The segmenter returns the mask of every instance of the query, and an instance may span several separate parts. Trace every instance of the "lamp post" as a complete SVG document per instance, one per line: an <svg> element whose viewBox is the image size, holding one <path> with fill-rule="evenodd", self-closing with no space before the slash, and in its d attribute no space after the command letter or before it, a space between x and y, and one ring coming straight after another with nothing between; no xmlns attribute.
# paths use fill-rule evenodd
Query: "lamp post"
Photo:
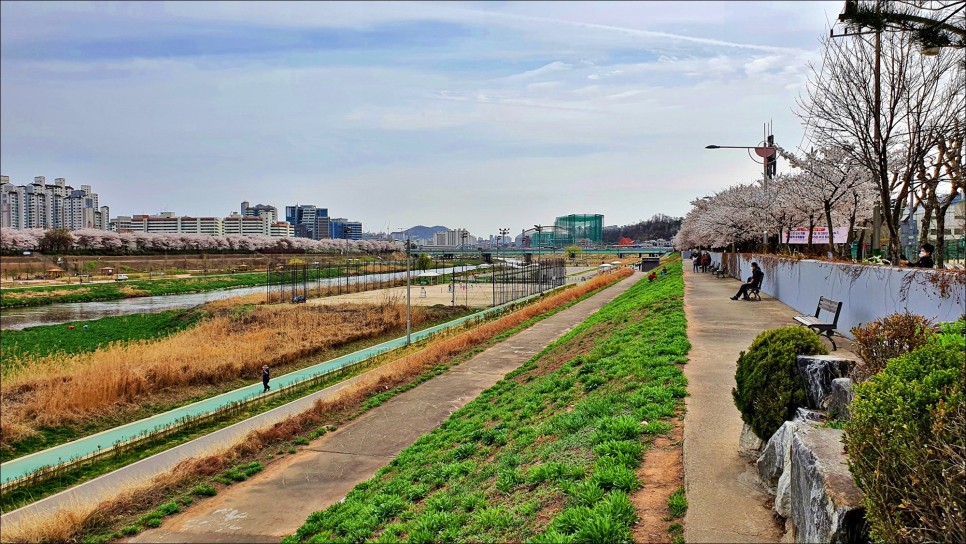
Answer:
<svg viewBox="0 0 966 544"><path fill-rule="evenodd" d="M406 232L406 286L407 290L406 305L406 346L410 345L411 341L411 278L410 253L412 244L411 243L411 233L406 229L397 229L396 232Z"/></svg>
<svg viewBox="0 0 966 544"><path fill-rule="evenodd" d="M468 232L464 228L461 233L461 239L462 243L461 248L464 258L463 262L464 284L465 297L464 298L464 304L468 306L468 281L467 266L465 260L465 254L466 240L468 236Z"/></svg>
<svg viewBox="0 0 966 544"><path fill-rule="evenodd" d="M541 295L543 290L542 287L541 274L542 272L540 262L540 244L542 241L542 237L541 233L545 226L537 224L539 225L534 225L534 229L536 230L538 243L537 248L537 259L536 263L537 269L537 277L538 289Z"/></svg>
<svg viewBox="0 0 966 544"><path fill-rule="evenodd" d="M411 233L407 232L406 251L406 272L407 302L406 306L407 310L407 322L406 327L407 333L406 346L410 345L411 341L411 267L410 263L411 237Z"/></svg>
<svg viewBox="0 0 966 544"><path fill-rule="evenodd" d="M345 241L346 268L346 291L347 295L350 291L349 286L349 240L348 225L343 222L342 228Z"/></svg>
<svg viewBox="0 0 966 544"><path fill-rule="evenodd" d="M774 160L772 160L776 153L776 149L772 142L765 146L733 146L707 145L704 149L737 149L754 150L756 155L762 158L761 164L763 164L763 175L762 186L767 189L767 183L774 173L770 171L769 165L774 165Z"/></svg>
<svg viewBox="0 0 966 544"><path fill-rule="evenodd" d="M497 241L497 250L496 252L497 258L494 262L493 277L492 275L493 283L493 305L496 306L496 291L495 287L496 283L496 267L499 262L499 252L500 244L503 238L510 232L510 228L500 228L499 231L500 236ZM501 301L502 303L502 296ZM502 294L502 288L501 291Z"/></svg>

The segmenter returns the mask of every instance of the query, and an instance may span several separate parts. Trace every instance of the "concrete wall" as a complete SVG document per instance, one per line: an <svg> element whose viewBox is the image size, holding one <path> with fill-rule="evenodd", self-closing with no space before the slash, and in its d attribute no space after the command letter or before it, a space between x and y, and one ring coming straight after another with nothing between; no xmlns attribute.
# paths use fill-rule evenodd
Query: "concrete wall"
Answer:
<svg viewBox="0 0 966 544"><path fill-rule="evenodd" d="M966 286L963 282L963 276L934 270L804 260L776 259L773 255L757 259L765 274L761 291L804 314L813 315L820 295L843 303L837 329L838 333L851 339L850 328L904 310L938 321L954 321L966 312ZM757 258L752 254L738 254L739 278L745 279L751 275L750 263ZM950 285L947 296L943 297L938 287L929 282L929 278L939 274L949 275ZM712 253L712 262L721 263L722 253Z"/></svg>

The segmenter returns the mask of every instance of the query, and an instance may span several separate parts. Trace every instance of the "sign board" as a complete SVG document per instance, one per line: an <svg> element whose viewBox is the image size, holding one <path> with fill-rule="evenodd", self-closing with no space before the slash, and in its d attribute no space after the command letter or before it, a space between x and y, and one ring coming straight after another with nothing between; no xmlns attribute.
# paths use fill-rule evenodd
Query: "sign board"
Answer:
<svg viewBox="0 0 966 544"><path fill-rule="evenodd" d="M790 244L808 244L809 229L806 227L798 227L787 230L783 230L781 241ZM827 244L829 240L827 227L816 227L812 229L812 244ZM835 227L833 233L833 243L845 243L847 240L848 227Z"/></svg>

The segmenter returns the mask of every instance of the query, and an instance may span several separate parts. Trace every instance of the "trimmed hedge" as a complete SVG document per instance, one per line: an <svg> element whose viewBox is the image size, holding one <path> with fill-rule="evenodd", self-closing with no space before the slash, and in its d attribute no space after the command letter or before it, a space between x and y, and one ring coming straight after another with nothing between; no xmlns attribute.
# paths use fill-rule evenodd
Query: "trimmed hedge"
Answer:
<svg viewBox="0 0 966 544"><path fill-rule="evenodd" d="M732 392L735 404L741 413L743 421L748 424L759 438L767 441L783 423L793 418L796 408L807 405L806 393L796 365L796 355L816 355L828 353L815 332L804 327L789 326L766 331L757 336L747 351L742 351L739 356L735 378L736 386Z"/></svg>
<svg viewBox="0 0 966 544"><path fill-rule="evenodd" d="M865 503L872 536L878 540L889 542L966 542L966 478L963 468L966 463L966 405L964 399L966 344L963 334L964 320L945 326L943 334L934 335L924 347L889 361L883 371L855 388L856 396L851 405L852 419L846 423L845 443L849 457L849 467L857 484L866 494Z"/></svg>

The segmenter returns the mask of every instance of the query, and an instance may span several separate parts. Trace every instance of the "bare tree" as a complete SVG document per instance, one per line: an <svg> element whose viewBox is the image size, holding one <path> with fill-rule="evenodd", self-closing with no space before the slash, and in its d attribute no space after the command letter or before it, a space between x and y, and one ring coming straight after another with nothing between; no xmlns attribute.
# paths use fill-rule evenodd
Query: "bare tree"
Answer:
<svg viewBox="0 0 966 544"><path fill-rule="evenodd" d="M876 185L883 223L888 230L888 249L894 257L900 253L899 224L902 212L923 159L935 150L939 140L951 134L954 120L962 114L955 100L950 100L952 90L961 80L962 63L959 51L945 51L932 58L918 54L919 45L910 34L899 32L887 32L880 29L870 42L861 36L825 38L827 59L823 69L813 66L806 96L799 99L796 113L811 127L814 138L821 147L841 149L870 173Z"/></svg>

